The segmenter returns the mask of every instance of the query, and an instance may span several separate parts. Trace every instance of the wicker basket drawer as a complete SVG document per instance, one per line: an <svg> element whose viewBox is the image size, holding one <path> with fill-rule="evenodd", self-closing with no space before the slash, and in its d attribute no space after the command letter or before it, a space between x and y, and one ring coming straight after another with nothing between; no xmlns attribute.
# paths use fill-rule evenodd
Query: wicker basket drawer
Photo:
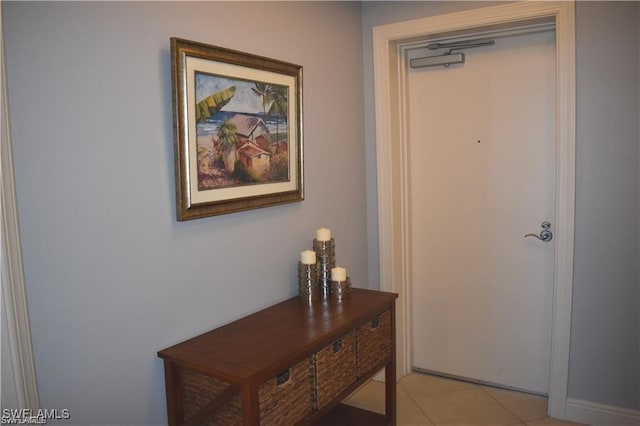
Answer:
<svg viewBox="0 0 640 426"><path fill-rule="evenodd" d="M241 398L239 389L232 388L229 384L206 375L183 368L180 379L182 387L184 422L193 425L212 425L233 426L242 424ZM263 383L259 389L260 425L276 425L293 424L309 414L313 409L313 399L314 395L312 362L311 358L307 358L279 375Z"/></svg>
<svg viewBox="0 0 640 426"><path fill-rule="evenodd" d="M314 355L315 361L316 393L316 408L322 408L347 387L357 379L356 372L356 336L354 330L318 352Z"/></svg>
<svg viewBox="0 0 640 426"><path fill-rule="evenodd" d="M359 377L369 372L378 365L391 359L392 348L391 311L386 311L357 328L357 373Z"/></svg>
<svg viewBox="0 0 640 426"><path fill-rule="evenodd" d="M263 383L259 390L259 399L261 418L261 425L272 425L277 426L294 424L309 414L314 409L314 396L312 358L307 358L276 377Z"/></svg>
<svg viewBox="0 0 640 426"><path fill-rule="evenodd" d="M239 390L232 388L229 384L198 372L186 369L181 369L180 376L180 382L182 389L183 422L188 422L195 425L237 425L241 423L242 416L240 394Z"/></svg>

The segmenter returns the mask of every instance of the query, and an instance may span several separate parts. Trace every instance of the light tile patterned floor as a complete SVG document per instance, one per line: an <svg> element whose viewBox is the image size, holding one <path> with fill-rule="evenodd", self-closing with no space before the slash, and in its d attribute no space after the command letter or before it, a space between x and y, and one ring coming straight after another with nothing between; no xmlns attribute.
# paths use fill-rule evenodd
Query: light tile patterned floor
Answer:
<svg viewBox="0 0 640 426"><path fill-rule="evenodd" d="M547 417L547 398L433 376L414 373L403 378L398 384L397 393L398 413L397 418L399 426L427 425L476 426L484 425L497 426L503 425L552 426L576 426L577 424ZM346 404L384 414L384 383L370 381L347 399Z"/></svg>

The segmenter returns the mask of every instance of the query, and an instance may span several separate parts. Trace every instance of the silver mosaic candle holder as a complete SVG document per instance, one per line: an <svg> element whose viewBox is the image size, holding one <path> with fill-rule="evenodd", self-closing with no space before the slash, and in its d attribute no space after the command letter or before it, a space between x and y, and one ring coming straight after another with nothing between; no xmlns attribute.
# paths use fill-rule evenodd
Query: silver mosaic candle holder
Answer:
<svg viewBox="0 0 640 426"><path fill-rule="evenodd" d="M318 266L317 270L318 278L319 294L324 298L329 298L331 291L331 284L330 279L331 269L335 267L336 260L335 253L335 239L333 238L327 241L319 241L316 239L313 240L313 249L316 253L317 264Z"/></svg>
<svg viewBox="0 0 640 426"><path fill-rule="evenodd" d="M350 295L351 291L351 282L350 277L346 277L345 281L336 281L330 280L331 294L331 298L336 300L341 301Z"/></svg>
<svg viewBox="0 0 640 426"><path fill-rule="evenodd" d="M299 261L298 264L298 279L299 297L304 300L311 303L315 300L320 298L319 284L317 270L318 272L317 264L304 264Z"/></svg>

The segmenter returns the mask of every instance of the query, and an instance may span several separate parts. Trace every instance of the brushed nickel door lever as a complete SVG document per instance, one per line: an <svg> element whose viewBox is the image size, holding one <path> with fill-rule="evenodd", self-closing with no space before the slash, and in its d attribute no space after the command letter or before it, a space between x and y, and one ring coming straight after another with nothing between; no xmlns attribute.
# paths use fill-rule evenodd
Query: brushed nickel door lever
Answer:
<svg viewBox="0 0 640 426"><path fill-rule="evenodd" d="M525 238L528 237L534 237L544 242L548 242L552 240L553 236L553 234L550 230L551 225L549 221L544 221L541 225L543 229L540 233L539 235L534 233L529 233L524 236Z"/></svg>

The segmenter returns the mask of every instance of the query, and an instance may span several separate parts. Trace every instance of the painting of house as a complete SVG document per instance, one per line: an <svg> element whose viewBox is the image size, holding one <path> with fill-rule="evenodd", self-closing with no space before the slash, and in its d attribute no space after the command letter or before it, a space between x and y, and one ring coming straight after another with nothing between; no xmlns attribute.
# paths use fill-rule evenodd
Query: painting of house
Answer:
<svg viewBox="0 0 640 426"><path fill-rule="evenodd" d="M243 114L235 114L230 120L236 127L236 133L238 142L241 146L246 142L251 142L266 150L270 145L269 138L270 131L264 121L259 117Z"/></svg>
<svg viewBox="0 0 640 426"><path fill-rule="evenodd" d="M263 175L268 171L270 167L271 153L261 148L256 144L252 142L246 142L237 149L237 158L244 166L246 170L251 172L256 175Z"/></svg>
<svg viewBox="0 0 640 426"><path fill-rule="evenodd" d="M197 120L198 184L198 191L213 190L228 187L260 183L284 182L290 180L289 130L286 113L288 102L288 89L284 86L241 80L204 72L195 72L197 109L199 113Z"/></svg>
<svg viewBox="0 0 640 426"><path fill-rule="evenodd" d="M235 158L243 164L246 170L256 176L262 176L269 170L271 157L269 137L270 133L268 128L265 123L261 118L249 115L237 113L229 120L236 128Z"/></svg>

